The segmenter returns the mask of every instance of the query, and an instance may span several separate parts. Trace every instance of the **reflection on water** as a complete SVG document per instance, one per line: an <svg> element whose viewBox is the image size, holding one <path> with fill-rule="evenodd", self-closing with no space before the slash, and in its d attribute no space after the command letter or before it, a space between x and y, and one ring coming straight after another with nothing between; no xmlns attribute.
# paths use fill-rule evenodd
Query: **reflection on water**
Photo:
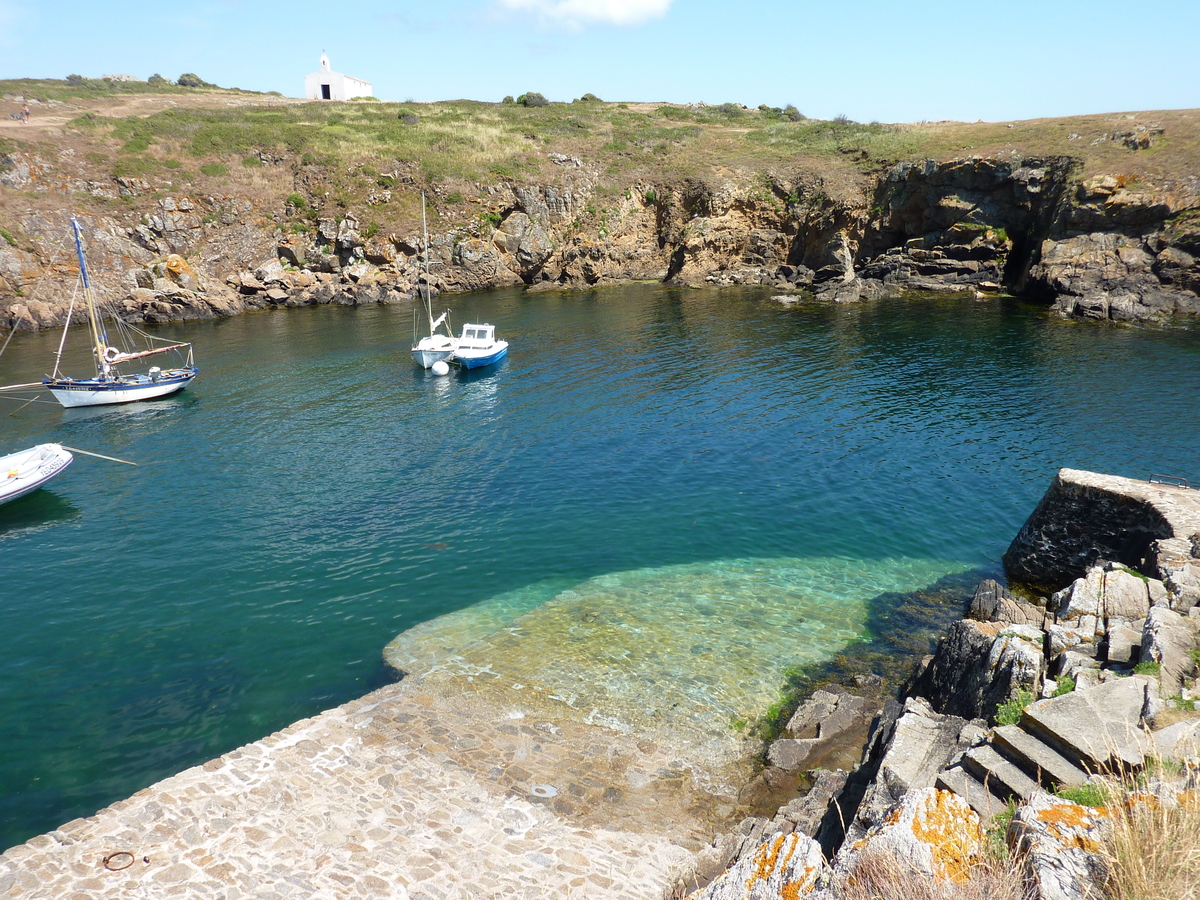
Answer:
<svg viewBox="0 0 1200 900"><path fill-rule="evenodd" d="M77 506L57 494L54 490L44 487L0 506L0 541L31 536L42 530L77 518L81 512Z"/></svg>

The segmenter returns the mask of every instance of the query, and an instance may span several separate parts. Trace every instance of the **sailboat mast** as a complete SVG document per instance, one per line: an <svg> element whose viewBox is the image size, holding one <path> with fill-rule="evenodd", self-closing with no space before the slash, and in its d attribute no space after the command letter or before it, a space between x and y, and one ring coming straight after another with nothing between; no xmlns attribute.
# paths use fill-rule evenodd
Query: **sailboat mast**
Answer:
<svg viewBox="0 0 1200 900"><path fill-rule="evenodd" d="M426 214L426 194L422 190L422 213L424 256L424 276L423 283L430 334L432 337L434 329L431 302L429 295L429 244Z"/></svg>
<svg viewBox="0 0 1200 900"><path fill-rule="evenodd" d="M82 243L82 236L80 227L76 218L72 216L72 224L84 293L87 306L96 362L97 374L103 374L107 369L107 365L104 361L104 355L106 348L106 342L102 338L99 319L90 285Z"/></svg>

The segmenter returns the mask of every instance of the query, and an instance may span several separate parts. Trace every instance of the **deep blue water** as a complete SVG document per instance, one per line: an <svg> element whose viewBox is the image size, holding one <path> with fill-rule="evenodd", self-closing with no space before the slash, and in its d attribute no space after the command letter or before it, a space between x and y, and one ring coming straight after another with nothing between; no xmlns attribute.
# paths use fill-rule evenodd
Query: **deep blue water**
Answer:
<svg viewBox="0 0 1200 900"><path fill-rule="evenodd" d="M513 347L500 368L435 379L409 362L410 308L325 308L273 312L159 330L195 342L202 376L179 397L133 407L72 411L41 403L0 420L0 453L48 440L137 461L136 468L80 457L50 488L0 508L0 845L8 846L383 683L381 648L415 623L542 581L568 583L629 569L739 558L925 559L992 568L1060 466L1074 466L1136 477L1160 473L1200 478L1200 333L1193 329L1119 329L1066 323L1015 301L927 300L838 308L781 305L759 290L686 291L640 286L579 294L496 292L451 298L456 322L490 320ZM47 370L58 335L18 335L0 361L0 383L34 380Z"/></svg>

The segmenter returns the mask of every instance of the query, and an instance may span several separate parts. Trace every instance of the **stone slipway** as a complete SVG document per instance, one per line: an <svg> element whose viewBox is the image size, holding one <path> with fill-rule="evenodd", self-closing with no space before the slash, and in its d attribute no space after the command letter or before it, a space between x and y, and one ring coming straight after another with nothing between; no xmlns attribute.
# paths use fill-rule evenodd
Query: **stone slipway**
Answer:
<svg viewBox="0 0 1200 900"><path fill-rule="evenodd" d="M419 679L406 679L154 785L88 818L76 820L0 855L0 897L87 900L178 897L210 900L381 897L409 900L572 897L658 898L689 879L690 854L739 813L734 802L696 787L697 782L665 748L593 726L500 712L466 692L457 699L424 690Z"/></svg>

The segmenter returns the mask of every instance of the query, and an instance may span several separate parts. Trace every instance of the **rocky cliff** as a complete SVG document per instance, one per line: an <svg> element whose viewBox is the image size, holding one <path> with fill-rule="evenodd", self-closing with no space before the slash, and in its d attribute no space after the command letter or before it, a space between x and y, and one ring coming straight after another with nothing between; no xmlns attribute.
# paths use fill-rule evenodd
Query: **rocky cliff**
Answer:
<svg viewBox="0 0 1200 900"><path fill-rule="evenodd" d="M966 293L979 299L1006 291L1046 303L1064 317L1151 322L1200 313L1200 177L1167 180L1104 174L1080 180L1072 157L982 157L904 162L861 180L856 189L832 191L819 176L800 168L753 172L713 168L711 176L612 188L598 164L554 152L548 156L552 174L533 184L506 177L454 198L467 211L436 217L428 248L436 290L465 291L508 285L570 288L637 280L693 285L759 284L842 303L928 291ZM322 174L295 161L291 180L297 191L284 197L191 196L133 177L87 182L74 155L17 150L0 157L0 192L8 192L0 237L0 328L35 330L63 322L75 272L67 237L69 210L79 196L110 198L104 215L80 214L99 291L131 321L156 322L223 316L274 306L409 301L416 292L426 248L420 232L386 233L361 223L372 205L418 200L413 178L393 177L388 190L372 188L341 211L322 203Z"/></svg>

